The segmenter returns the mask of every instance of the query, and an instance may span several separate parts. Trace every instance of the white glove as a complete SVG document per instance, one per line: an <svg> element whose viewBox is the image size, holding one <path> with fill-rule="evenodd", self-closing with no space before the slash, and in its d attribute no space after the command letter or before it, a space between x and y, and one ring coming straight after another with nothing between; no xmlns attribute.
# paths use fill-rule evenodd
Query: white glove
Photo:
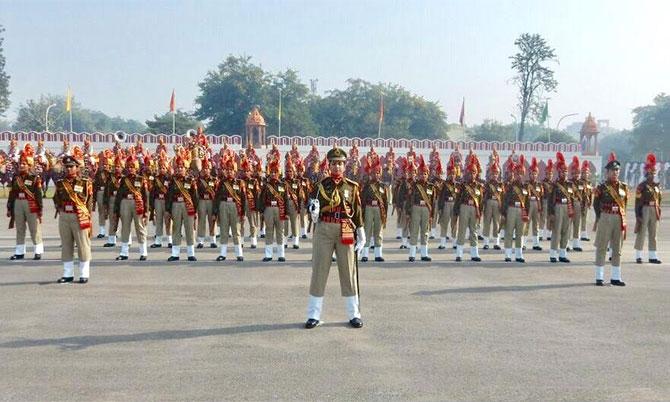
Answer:
<svg viewBox="0 0 670 402"><path fill-rule="evenodd" d="M360 253L364 248L366 243L366 238L365 231L363 227L359 227L357 230L357 241L355 247L355 251L356 253Z"/></svg>
<svg viewBox="0 0 670 402"><path fill-rule="evenodd" d="M309 203L308 204L308 210L311 216L313 222L317 222L319 218L320 208L320 203L318 199L319 198L315 199L310 199Z"/></svg>

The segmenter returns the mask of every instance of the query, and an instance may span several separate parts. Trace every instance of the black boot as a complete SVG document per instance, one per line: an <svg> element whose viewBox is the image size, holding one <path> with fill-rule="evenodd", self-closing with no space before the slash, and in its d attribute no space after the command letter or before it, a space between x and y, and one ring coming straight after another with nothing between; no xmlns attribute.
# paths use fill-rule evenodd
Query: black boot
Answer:
<svg viewBox="0 0 670 402"><path fill-rule="evenodd" d="M24 259L24 255L22 254L20 255L16 254L12 256L11 255L10 260L22 260Z"/></svg>
<svg viewBox="0 0 670 402"><path fill-rule="evenodd" d="M73 277L62 277L56 281L60 284L68 283L72 283L74 279Z"/></svg>
<svg viewBox="0 0 670 402"><path fill-rule="evenodd" d="M610 281L611 285L616 286L626 286L626 285L623 281L619 280L612 280Z"/></svg>
<svg viewBox="0 0 670 402"><path fill-rule="evenodd" d="M309 318L305 324L305 328L308 329L312 329L320 325L320 321L315 319Z"/></svg>

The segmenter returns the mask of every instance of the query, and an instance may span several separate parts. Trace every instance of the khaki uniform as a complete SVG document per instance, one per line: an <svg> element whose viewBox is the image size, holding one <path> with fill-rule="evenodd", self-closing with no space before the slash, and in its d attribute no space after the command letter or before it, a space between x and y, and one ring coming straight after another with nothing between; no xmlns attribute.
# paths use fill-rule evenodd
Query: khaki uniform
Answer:
<svg viewBox="0 0 670 402"><path fill-rule="evenodd" d="M106 185L111 176L110 172L102 167L100 167L95 174L93 182L93 192L95 197L94 200L93 211L97 209L98 215L99 237L104 237L106 233L105 227L109 212L107 205L104 201L105 191Z"/></svg>
<svg viewBox="0 0 670 402"><path fill-rule="evenodd" d="M400 178L393 187L393 200L392 200L397 216L397 222L398 234L402 239L402 243L401 248L407 248L408 246L407 241L410 235L410 217L407 211L404 207L410 188L414 183L413 179Z"/></svg>
<svg viewBox="0 0 670 402"><path fill-rule="evenodd" d="M116 195L112 211L120 220L122 225L121 238L121 249L120 256L127 257L129 252L129 243L131 231L131 224L134 226L136 235L138 239L140 256L147 256L147 250L146 237L147 235L145 222L148 216L148 201L149 197L148 184L143 175L134 175L130 176L125 176L121 179L120 186Z"/></svg>
<svg viewBox="0 0 670 402"><path fill-rule="evenodd" d="M265 249L265 258L272 258L273 254L273 248L278 248L279 258L284 258L283 237L284 235L283 230L284 222L287 218L287 206L289 202L286 189L286 185L283 180L275 180L269 179L263 187L257 201L257 209L262 212L266 226Z"/></svg>
<svg viewBox="0 0 670 402"><path fill-rule="evenodd" d="M527 189L529 193L528 202L528 216L529 220L526 226L524 233L527 237L530 233L533 239L533 247L539 247L539 230L543 225L543 216L544 212L543 205L545 201L544 188L542 183L529 181L527 184Z"/></svg>
<svg viewBox="0 0 670 402"><path fill-rule="evenodd" d="M596 249L595 253L596 279L602 280L608 245L611 250L612 280L621 280L620 269L621 247L625 238L625 220L626 208L628 197L628 190L626 184L621 182L612 183L610 182L604 182L597 187L594 192L593 206L596 217L596 226L597 224L596 236L594 245Z"/></svg>
<svg viewBox="0 0 670 402"><path fill-rule="evenodd" d="M500 219L500 213L502 205L502 199L505 188L504 183L497 180L488 180L484 186L484 199L483 234L485 245L488 246L489 238L492 237L496 239L496 245L499 245Z"/></svg>
<svg viewBox="0 0 670 402"><path fill-rule="evenodd" d="M240 223L244 218L244 209L246 201L246 183L241 179L224 179L218 182L216 192L214 199L214 212L218 218L220 231L221 257L227 257L227 246L230 232L232 235L232 242L235 247L237 257L242 257L242 239L240 231Z"/></svg>
<svg viewBox="0 0 670 402"><path fill-rule="evenodd" d="M320 182L310 196L311 199L318 199L321 207L319 216L319 220L316 224L313 243L312 256L312 273L309 294L314 297L323 297L331 265L333 252L336 254L342 296L349 297L358 295L354 254L354 233L356 229L363 226L362 209L358 183L344 178L338 183L328 176Z"/></svg>
<svg viewBox="0 0 670 402"><path fill-rule="evenodd" d="M543 191L542 208L542 217L540 223L541 235L539 236L547 239L551 238L551 231L552 229L550 224L548 202L549 198L553 195L554 182L553 180L549 180L545 178L542 182Z"/></svg>
<svg viewBox="0 0 670 402"><path fill-rule="evenodd" d="M256 248L259 225L259 214L256 208L256 198L260 193L260 181L255 176L244 180L246 188L245 193L244 214L249 225L249 234L252 248ZM244 236L244 219L241 220L241 235Z"/></svg>
<svg viewBox="0 0 670 402"><path fill-rule="evenodd" d="M166 201L166 209L170 212L172 221L172 230L173 238L172 257L179 257L182 234L182 229L185 236L187 248L187 253L188 257L195 257L194 244L194 222L197 210L196 203L199 198L196 180L189 177L184 177L174 176L170 182L168 189L168 195Z"/></svg>
<svg viewBox="0 0 670 402"><path fill-rule="evenodd" d="M151 187L151 195L149 201L151 214L150 216L154 222L155 228L155 236L154 245L162 245L163 235L167 236L168 245L172 243L171 228L171 219L166 217L165 213L167 212L166 205L166 200L170 183L170 176L166 175L165 176L159 175L154 177L153 184Z"/></svg>
<svg viewBox="0 0 670 402"><path fill-rule="evenodd" d="M294 178L290 179L286 178L284 181L286 185L285 187L288 200L286 211L287 217L288 218L284 223L284 234L285 238L288 237L289 231L293 239L294 249L299 246L300 231L299 233L300 223L299 215L306 196L303 192L302 184L299 178Z"/></svg>
<svg viewBox="0 0 670 402"><path fill-rule="evenodd" d="M438 204L438 208L440 219L440 229L441 244L440 248L446 248L447 234L450 233L451 237L455 237L455 230L457 217L453 215L453 211L455 200L458 194L459 188L458 184L452 180L446 180L443 184L439 195Z"/></svg>
<svg viewBox="0 0 670 402"><path fill-rule="evenodd" d="M105 191L103 199L104 205L106 205L107 211L113 211L117 194L121 184L122 178L114 176L110 179L105 187ZM114 216L110 216L109 219L108 240L107 244L116 245L116 237L119 221L119 215Z"/></svg>
<svg viewBox="0 0 670 402"><path fill-rule="evenodd" d="M28 228L33 243L35 247L35 255L41 255L44 251L41 229L41 224L43 204L42 182L40 176L29 174L23 175L17 172L12 179L7 205L7 210L11 216L10 229L15 225L16 227L16 249L14 255L23 257L26 249L25 245L26 227Z"/></svg>
<svg viewBox="0 0 670 402"><path fill-rule="evenodd" d="M580 233L582 214L583 201L585 189L582 179L570 181L570 185L572 186L573 194L574 213L570 223L571 230L569 234L570 234L572 241L572 249L577 248L577 250L581 249L580 241Z"/></svg>
<svg viewBox="0 0 670 402"><path fill-rule="evenodd" d="M566 248L568 244L569 235L570 221L574 214L574 209L573 189L569 182L557 180L554 184L552 193L548 200L548 215L553 218L553 225L551 228L552 233L550 254L550 258L556 259L556 257L567 258L567 253Z"/></svg>
<svg viewBox="0 0 670 402"><path fill-rule="evenodd" d="M303 198L298 215L299 215L299 220L301 231L301 237L306 239L307 235L308 220L307 203L307 196L311 193L312 189L312 182L308 178L301 176L298 177L300 184Z"/></svg>
<svg viewBox="0 0 670 402"><path fill-rule="evenodd" d="M362 257L368 257L369 251L369 247L375 247L375 252L376 258L382 258L383 236L383 230L386 224L389 202L388 198L389 194L389 189L387 185L380 181L367 181L361 191L361 204L363 208L364 226L367 238L366 248L362 251Z"/></svg>
<svg viewBox="0 0 670 402"><path fill-rule="evenodd" d="M55 207L59 214L58 224L61 241L61 256L64 266L64 273L63 277L70 278L74 277L74 249L76 244L82 278L88 278L90 274L91 246L90 238L92 225L90 212L93 206L93 185L87 178L79 178L71 179L65 178L56 182L56 188L53 199Z"/></svg>
<svg viewBox="0 0 670 402"><path fill-rule="evenodd" d="M462 258L466 230L469 230L469 237L471 249L471 258L479 258L478 249L477 227L482 214L483 207L482 205L484 193L483 183L477 181L460 183L459 188L454 206L454 215L458 217L457 252L457 258Z"/></svg>
<svg viewBox="0 0 670 402"><path fill-rule="evenodd" d="M410 258L415 257L417 245L420 241L422 257L428 257L427 246L433 213L433 209L437 193L432 183L419 181L414 181L409 189L409 193L405 196L404 212L410 216Z"/></svg>
<svg viewBox="0 0 670 402"><path fill-rule="evenodd" d="M218 183L218 178L211 176L206 178L202 177L197 179L198 192L199 196L197 211L197 236L198 248L202 248L204 242L208 240L211 244L215 244L215 223L218 215L214 213L215 205L214 201L216 190ZM209 232L205 231L209 225Z"/></svg>
<svg viewBox="0 0 670 402"><path fill-rule="evenodd" d="M504 241L505 253L506 258L511 259L512 247L512 242L514 239L515 251L515 258L519 260L523 259L522 247L523 243L524 227L528 219L529 194L528 185L520 182L513 181L507 185L502 208L502 213L505 219L505 237Z"/></svg>
<svg viewBox="0 0 670 402"><path fill-rule="evenodd" d="M641 260L646 235L648 235L649 260L659 260L656 254L657 248L657 228L661 215L662 192L659 183L644 181L638 185L636 190L635 207L636 225L635 229L636 237L634 247L636 251L636 258Z"/></svg>
<svg viewBox="0 0 670 402"><path fill-rule="evenodd" d="M593 200L593 192L594 188L590 181L583 179L582 178L581 182L583 186L583 192L581 210L581 217L580 221L581 225L581 231L580 236L581 240L588 240L588 234L587 221L588 213L592 206Z"/></svg>

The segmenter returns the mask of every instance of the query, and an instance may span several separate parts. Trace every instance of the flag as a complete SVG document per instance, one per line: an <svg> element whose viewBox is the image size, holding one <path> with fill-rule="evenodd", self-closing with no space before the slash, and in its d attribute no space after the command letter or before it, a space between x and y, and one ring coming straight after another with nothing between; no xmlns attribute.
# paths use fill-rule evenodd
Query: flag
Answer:
<svg viewBox="0 0 670 402"><path fill-rule="evenodd" d="M461 126L464 126L464 99L463 97L462 105L459 118L459 122Z"/></svg>
<svg viewBox="0 0 670 402"><path fill-rule="evenodd" d="M546 101L541 115L539 121L540 124L544 124L548 117L548 101Z"/></svg>
<svg viewBox="0 0 670 402"><path fill-rule="evenodd" d="M71 112L71 98L72 96L70 87L68 85L66 96L65 106L66 112Z"/></svg>
<svg viewBox="0 0 670 402"><path fill-rule="evenodd" d="M380 97L379 116L379 120L380 124L382 123L384 115L384 107L383 98L383 94L380 93Z"/></svg>
<svg viewBox="0 0 670 402"><path fill-rule="evenodd" d="M170 101L170 112L175 113L176 109L176 104L175 91L173 88L173 90Z"/></svg>

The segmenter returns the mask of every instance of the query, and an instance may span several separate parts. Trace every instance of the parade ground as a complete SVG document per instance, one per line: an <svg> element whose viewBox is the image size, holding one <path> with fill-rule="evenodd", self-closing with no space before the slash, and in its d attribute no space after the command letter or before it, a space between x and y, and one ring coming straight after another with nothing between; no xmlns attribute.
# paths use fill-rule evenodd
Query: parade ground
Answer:
<svg viewBox="0 0 670 402"><path fill-rule="evenodd" d="M324 305L323 325L312 330L304 330L311 266L311 242L303 239L300 250L287 249L287 263L262 262L263 240L255 250L245 247L245 262L236 262L232 251L225 262L215 262L219 249L196 249L198 262L183 261L168 263L169 249L150 249L147 262L139 263L136 237L128 261L114 261L119 249L102 248L104 240L94 238L90 283L57 285L55 281L62 275L58 234L51 201L47 201L43 229L46 249L42 261L32 261L32 245L28 237L26 260L17 262L8 259L14 252L14 231L6 230L7 219L0 220L4 230L0 234L0 400L42 401L215 400L399 400L660 401L670 399L670 228L662 224L658 235L661 265L634 264L632 210L622 259L624 288L609 286L609 265L606 270L607 287L594 287L593 241L584 244L584 253L570 253L571 264L548 263L548 242L543 242L544 251L526 251L526 264L504 263L502 251L481 251L483 263L469 262L455 263L453 249L437 250L438 240L431 241L432 262L407 263L407 250L398 250L393 217L385 235L384 263L360 263L362 329L352 329L348 325L335 267L331 272Z"/></svg>

